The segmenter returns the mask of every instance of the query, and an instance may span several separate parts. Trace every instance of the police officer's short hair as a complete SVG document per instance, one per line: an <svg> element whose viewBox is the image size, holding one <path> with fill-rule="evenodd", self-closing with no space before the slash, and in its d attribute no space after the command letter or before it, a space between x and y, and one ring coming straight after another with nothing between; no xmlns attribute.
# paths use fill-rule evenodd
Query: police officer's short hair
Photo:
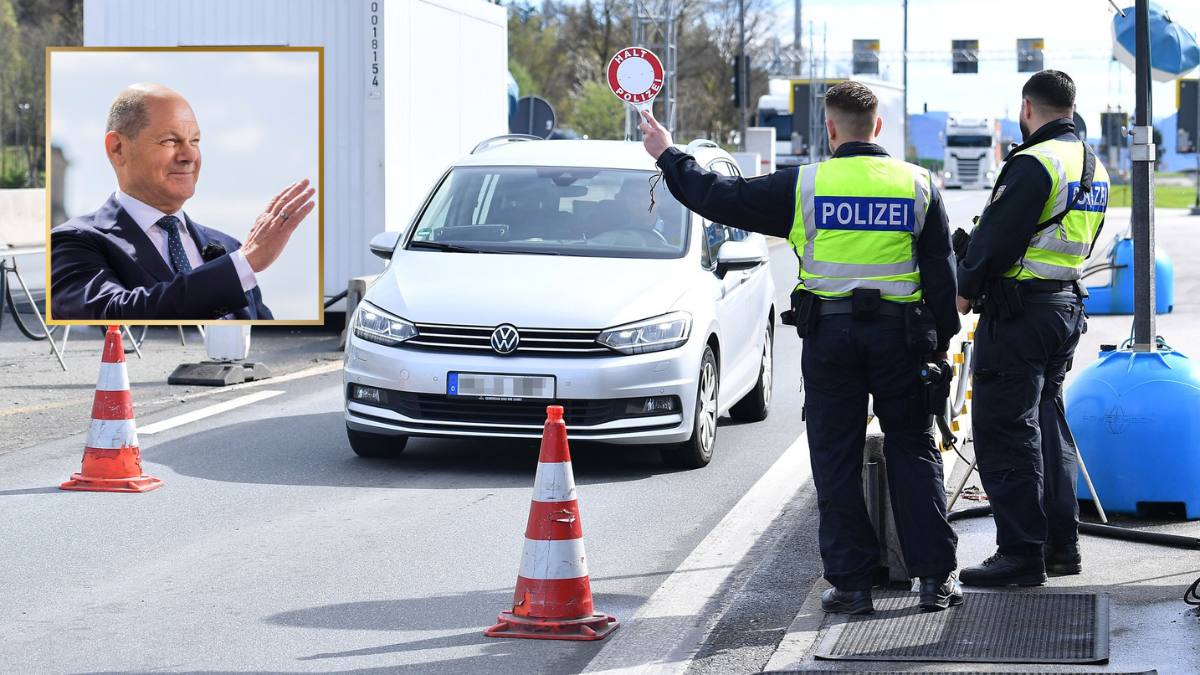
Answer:
<svg viewBox="0 0 1200 675"><path fill-rule="evenodd" d="M833 86L825 92L825 107L837 118L835 123L846 133L854 135L867 135L873 132L878 108L878 100L875 94L864 84L854 81L844 81Z"/></svg>
<svg viewBox="0 0 1200 675"><path fill-rule="evenodd" d="M1076 87L1071 77L1064 72L1056 70L1043 70L1031 76L1022 89L1022 96L1028 99L1039 109L1068 116L1073 113L1076 94Z"/></svg>

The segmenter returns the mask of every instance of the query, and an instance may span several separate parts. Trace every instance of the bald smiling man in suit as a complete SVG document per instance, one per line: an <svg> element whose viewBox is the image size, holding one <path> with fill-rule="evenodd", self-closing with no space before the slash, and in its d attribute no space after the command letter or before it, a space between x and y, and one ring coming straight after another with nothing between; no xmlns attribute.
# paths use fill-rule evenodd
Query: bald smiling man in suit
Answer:
<svg viewBox="0 0 1200 675"><path fill-rule="evenodd" d="M295 229L314 208L314 190L307 179L292 184L275 196L256 220L244 244L223 233L195 222L183 210L184 203L194 195L201 167L200 130L191 106L179 93L159 84L135 84L121 91L109 110L104 146L117 178L118 189L97 211L74 218L51 230L51 316L63 320L159 320L274 319L263 299L256 277L279 257Z"/></svg>

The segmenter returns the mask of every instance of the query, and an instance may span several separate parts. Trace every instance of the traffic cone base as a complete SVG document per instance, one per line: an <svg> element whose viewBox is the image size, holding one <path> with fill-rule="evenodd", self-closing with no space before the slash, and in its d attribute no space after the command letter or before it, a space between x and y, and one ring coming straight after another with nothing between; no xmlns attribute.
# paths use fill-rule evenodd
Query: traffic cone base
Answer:
<svg viewBox="0 0 1200 675"><path fill-rule="evenodd" d="M61 484L59 488L64 490L87 491L116 492L133 492L137 493L151 491L163 485L163 480L150 476L142 476L134 478L116 479L93 478L77 473L72 475L70 480Z"/></svg>
<svg viewBox="0 0 1200 675"><path fill-rule="evenodd" d="M571 619L548 619L518 616L509 611L503 611L498 617L498 623L485 631L486 637L498 637L585 641L600 640L619 627L619 621L614 617L604 614L595 614L586 617Z"/></svg>

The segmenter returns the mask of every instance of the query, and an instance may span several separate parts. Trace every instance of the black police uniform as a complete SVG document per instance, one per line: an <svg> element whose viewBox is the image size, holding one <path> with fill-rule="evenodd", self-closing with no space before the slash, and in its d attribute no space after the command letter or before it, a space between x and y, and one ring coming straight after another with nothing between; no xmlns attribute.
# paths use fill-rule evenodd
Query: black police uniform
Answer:
<svg viewBox="0 0 1200 675"><path fill-rule="evenodd" d="M869 394L874 395L874 409L885 435L885 455L893 510L908 570L914 576L944 578L956 568L956 536L946 520L942 462L933 437L920 370L927 356L907 349L903 317L887 313L862 321L845 313L821 315L805 341L802 358L807 433L820 516L819 539L826 580L842 591L870 590L880 563L879 546L864 503L862 471ZM793 227L798 168L786 168L765 176L746 179L725 177L702 170L690 155L670 147L657 160L669 190L682 204L709 220L786 239ZM961 326L955 307L955 270L946 215L939 192L933 187L924 227L917 241L917 255L926 304L936 319L937 351L944 351ZM885 149L873 143L849 142L839 146L834 158L864 155L887 156Z"/></svg>
<svg viewBox="0 0 1200 675"><path fill-rule="evenodd" d="M974 442L982 484L993 507L999 554L1029 559L1064 555L1077 561L1078 513L1075 486L1077 452L1066 419L1061 388L1086 321L1077 283L1041 280L1017 283L1022 310L1007 319L985 304L975 338L975 361L972 414ZM973 301L981 298L988 286L1021 259L1038 230L1041 214L1052 188L1051 178L1036 157L1010 154L988 204L980 218L958 272L960 295ZM1012 153L1049 139L1078 141L1072 120L1060 119L1043 126Z"/></svg>

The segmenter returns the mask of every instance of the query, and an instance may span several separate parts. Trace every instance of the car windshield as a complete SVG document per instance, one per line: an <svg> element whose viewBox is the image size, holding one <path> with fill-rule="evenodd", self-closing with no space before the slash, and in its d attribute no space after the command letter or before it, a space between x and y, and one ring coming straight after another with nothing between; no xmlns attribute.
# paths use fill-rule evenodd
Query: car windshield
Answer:
<svg viewBox="0 0 1200 675"><path fill-rule="evenodd" d="M992 139L990 135L961 134L959 135L949 135L947 138L947 145L951 147L988 147L992 145Z"/></svg>
<svg viewBox="0 0 1200 675"><path fill-rule="evenodd" d="M654 209L650 210L650 179L654 174L648 171L584 168L520 167L461 167L453 169L438 187L418 221L406 248L460 252L519 253L624 258L679 258L685 253L688 242L688 213L662 184L654 189Z"/></svg>

